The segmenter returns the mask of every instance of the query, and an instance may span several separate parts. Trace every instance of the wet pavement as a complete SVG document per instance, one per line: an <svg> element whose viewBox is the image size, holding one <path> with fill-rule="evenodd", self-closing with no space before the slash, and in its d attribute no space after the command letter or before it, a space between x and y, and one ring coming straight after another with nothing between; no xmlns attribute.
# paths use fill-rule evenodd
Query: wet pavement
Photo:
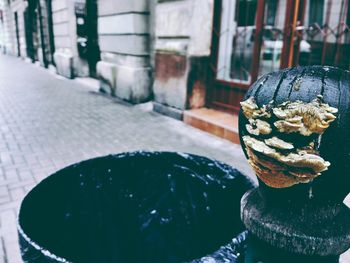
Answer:
<svg viewBox="0 0 350 263"><path fill-rule="evenodd" d="M0 55L0 217L0 262L13 263L21 262L16 229L16 217L19 205L25 194L40 181L57 170L79 161L112 153L141 150L174 151L181 151L205 156L225 162L248 174L252 174L239 146L186 125L182 122L160 115L152 111L149 104L135 106L101 95L82 83L75 80L68 80L51 73L47 70L13 57ZM350 256L343 257L343 262L350 262Z"/></svg>

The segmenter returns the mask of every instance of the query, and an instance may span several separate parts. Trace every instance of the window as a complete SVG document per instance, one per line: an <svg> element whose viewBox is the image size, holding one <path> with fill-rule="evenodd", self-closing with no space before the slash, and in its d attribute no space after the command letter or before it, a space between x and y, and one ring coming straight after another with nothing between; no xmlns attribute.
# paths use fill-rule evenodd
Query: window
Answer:
<svg viewBox="0 0 350 263"><path fill-rule="evenodd" d="M237 3L236 16L236 20L238 24L238 26L251 26L255 25L255 18L257 7L257 0L238 0Z"/></svg>
<svg viewBox="0 0 350 263"><path fill-rule="evenodd" d="M267 2L266 9L267 7L266 14L266 24L269 25L274 26L275 24L276 13L277 11L278 0L268 0Z"/></svg>
<svg viewBox="0 0 350 263"><path fill-rule="evenodd" d="M310 0L309 11L309 25L312 25L316 23L320 26L323 26L323 22L324 4L324 0Z"/></svg>

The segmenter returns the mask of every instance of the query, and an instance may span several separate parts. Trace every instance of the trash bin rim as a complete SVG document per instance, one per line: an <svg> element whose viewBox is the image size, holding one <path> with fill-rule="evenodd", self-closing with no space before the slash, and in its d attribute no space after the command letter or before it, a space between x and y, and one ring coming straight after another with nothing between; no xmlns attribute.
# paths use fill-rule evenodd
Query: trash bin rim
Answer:
<svg viewBox="0 0 350 263"><path fill-rule="evenodd" d="M40 185L46 181L51 180L55 176L59 174L64 170L75 167L82 164L87 163L94 160L99 160L104 159L110 157L115 157L119 158L124 157L136 156L140 154L158 155L159 154L170 154L179 156L185 158L192 156L193 157L197 157L204 158L210 161L221 164L221 165L228 166L235 170L239 171L253 186L255 185L254 181L245 174L236 169L236 168L229 165L222 161L206 156L190 153L178 151L153 151L139 150L137 151L123 152L94 157L76 162L62 168L50 174L33 187L26 195L21 202L17 216L17 230L21 237L28 243L44 255L58 262L69 263L73 263L62 257L60 257L51 252L47 249L44 248L34 241L26 234L21 225L20 222L22 207L24 202L30 195L30 193Z"/></svg>
<svg viewBox="0 0 350 263"><path fill-rule="evenodd" d="M73 263L63 258L58 256L52 253L46 249L42 247L35 242L30 239L25 233L19 223L19 214L17 217L17 230L20 234L22 238L24 238L26 242L27 242L32 246L42 253L45 256L55 260L58 262L69 263Z"/></svg>

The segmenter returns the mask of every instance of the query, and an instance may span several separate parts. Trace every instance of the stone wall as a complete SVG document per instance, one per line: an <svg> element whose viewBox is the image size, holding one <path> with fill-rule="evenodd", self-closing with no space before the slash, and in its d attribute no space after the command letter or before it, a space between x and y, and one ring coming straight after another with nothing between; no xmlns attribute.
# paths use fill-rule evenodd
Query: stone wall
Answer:
<svg viewBox="0 0 350 263"><path fill-rule="evenodd" d="M72 78L76 76L84 77L89 75L89 71L87 62L79 58L77 47L76 22L75 10L74 8L75 2L81 2L83 1L57 0L52 0L53 26L55 45L55 52L54 56L57 70L58 73L68 78Z"/></svg>
<svg viewBox="0 0 350 263"><path fill-rule="evenodd" d="M99 45L101 53L101 60L97 65L97 71L100 79L101 87L104 91L123 99L135 103L139 103L148 100L151 94L151 86L152 80L150 63L151 49L151 35L150 16L152 5L152 1L146 0L102 0L98 2L98 12L99 16L98 21Z"/></svg>
<svg viewBox="0 0 350 263"><path fill-rule="evenodd" d="M208 82L208 75L212 28L213 12L213 0L185 0L181 1L171 1L161 2L156 5L155 18L156 23L155 30L155 65L154 100L158 103L182 110L190 108L197 108L205 106L205 99Z"/></svg>
<svg viewBox="0 0 350 263"><path fill-rule="evenodd" d="M67 0L53 0L52 3L53 28L54 34L55 48L56 48L54 56L56 67L58 74L62 75L68 78L73 78L73 67L72 69L73 61L73 53L71 47L72 44L70 34L70 14Z"/></svg>
<svg viewBox="0 0 350 263"><path fill-rule="evenodd" d="M100 80L101 90L133 103L140 103L154 98L156 102L182 110L189 108L195 108L205 106L205 101L210 51L213 10L213 0L191 0L169 1L145 0L98 0L98 42L101 60L97 64L97 76ZM52 16L55 52L54 57L57 73L68 78L90 76L88 62L79 56L77 41L77 21L75 13L75 4L87 2L84 0L52 0ZM17 53L14 23L14 11L18 12L20 31L21 56L26 56L26 46L24 26L25 23L23 13L28 3L22 0L13 0L4 24L10 28L8 52L12 54ZM48 29L46 23L43 28L44 39L47 47L45 51L50 53ZM40 0L42 8L43 20L47 21L45 0ZM43 64L43 53L39 45L36 58Z"/></svg>
<svg viewBox="0 0 350 263"><path fill-rule="evenodd" d="M24 20L24 16L23 12L24 12L26 6L24 0L14 0L9 3L6 0L4 3L4 26L8 34L5 40L6 49L6 53L18 56L25 58L26 56L26 46L25 35ZM18 52L18 45L16 33L15 18L15 13L17 13L18 21L19 45L20 55Z"/></svg>
<svg viewBox="0 0 350 263"><path fill-rule="evenodd" d="M0 1L0 8L2 11L3 19L1 25L1 50L3 53L14 54L14 47L12 33L12 28L13 28L12 24L10 7L7 1Z"/></svg>

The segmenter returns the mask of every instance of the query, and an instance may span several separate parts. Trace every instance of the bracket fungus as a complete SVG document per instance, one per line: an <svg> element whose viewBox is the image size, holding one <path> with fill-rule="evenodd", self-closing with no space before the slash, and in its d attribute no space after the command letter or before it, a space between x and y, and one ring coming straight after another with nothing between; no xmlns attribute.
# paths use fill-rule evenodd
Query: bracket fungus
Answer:
<svg viewBox="0 0 350 263"><path fill-rule="evenodd" d="M266 186L273 188L285 188L304 183L309 183L324 174L328 174L323 181L328 181L330 186L339 184L343 195L349 192L349 185L343 187L337 182L332 182L329 173L330 169L333 174L346 171L350 167L349 163L350 141L350 129L344 130L349 124L342 126L350 116L350 99L344 97L350 94L350 72L331 67L312 66L287 69L267 74L251 86L241 105L239 128L242 146L250 164L258 177ZM346 137L347 141L342 145L340 139ZM334 175L334 180L338 180L339 175ZM323 182L323 189L328 186ZM350 179L344 180L349 183Z"/></svg>
<svg viewBox="0 0 350 263"><path fill-rule="evenodd" d="M273 108L273 114L280 120L274 122L274 126L281 132L291 133L292 132L298 132L303 135L309 136L315 133L318 134L322 134L336 118L334 114L338 112L337 108L331 107L327 104L321 102L322 98L320 95L318 98L309 103L304 103L300 101L292 102L286 102L282 104L277 107Z"/></svg>
<svg viewBox="0 0 350 263"><path fill-rule="evenodd" d="M316 143L305 145L315 153L310 153L302 148L295 148L292 142L287 142L282 139L284 133L299 133L304 136L309 136L315 134L321 136L323 133L336 118L337 109L332 107L322 102L322 98L320 96L309 103L298 101L292 102L288 101L274 107L270 105L263 105L260 109L256 104L252 97L241 103L243 112L249 123L245 126L249 135L243 136L243 141L249 158L249 162L255 171L257 176L264 182L271 187L280 188L288 187L298 183L308 183L327 169L330 163L317 154L316 147ZM260 139L258 135L267 135L274 134L274 136L264 139ZM272 126L276 129L272 132Z"/></svg>

